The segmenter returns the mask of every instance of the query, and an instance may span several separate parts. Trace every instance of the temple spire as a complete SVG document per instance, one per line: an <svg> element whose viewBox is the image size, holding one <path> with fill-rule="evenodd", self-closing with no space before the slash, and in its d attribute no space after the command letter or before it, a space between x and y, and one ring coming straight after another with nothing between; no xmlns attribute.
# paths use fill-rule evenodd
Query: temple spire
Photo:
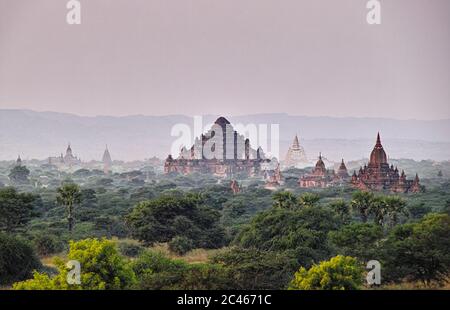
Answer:
<svg viewBox="0 0 450 310"><path fill-rule="evenodd" d="M379 131L377 135L376 147L382 147L380 136Z"/></svg>
<svg viewBox="0 0 450 310"><path fill-rule="evenodd" d="M299 149L300 146L298 138L298 137L297 133L294 138L293 144L292 145L293 149Z"/></svg>

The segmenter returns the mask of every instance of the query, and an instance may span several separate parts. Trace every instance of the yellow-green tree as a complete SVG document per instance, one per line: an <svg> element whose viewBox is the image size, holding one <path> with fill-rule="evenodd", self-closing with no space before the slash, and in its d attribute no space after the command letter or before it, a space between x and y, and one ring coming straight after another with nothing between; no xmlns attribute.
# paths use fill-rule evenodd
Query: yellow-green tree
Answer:
<svg viewBox="0 0 450 310"><path fill-rule="evenodd" d="M131 287L135 282L135 277L134 273L129 265L119 253L114 243L105 239L101 240L95 239L86 239L77 242L71 241L68 256L68 260L75 260L80 262L81 268L81 284L69 284L67 280L69 269L61 259L57 259L55 263L58 269L58 274L53 277L43 273L35 272L33 278L29 280L15 283L12 287L17 290L64 290L71 289L75 290L86 289L90 290L115 289L122 289Z"/></svg>
<svg viewBox="0 0 450 310"><path fill-rule="evenodd" d="M294 290L353 290L358 289L362 286L364 270L360 262L354 257L338 255L326 261L314 265L308 270L302 267L296 272L293 279L290 284L289 289Z"/></svg>

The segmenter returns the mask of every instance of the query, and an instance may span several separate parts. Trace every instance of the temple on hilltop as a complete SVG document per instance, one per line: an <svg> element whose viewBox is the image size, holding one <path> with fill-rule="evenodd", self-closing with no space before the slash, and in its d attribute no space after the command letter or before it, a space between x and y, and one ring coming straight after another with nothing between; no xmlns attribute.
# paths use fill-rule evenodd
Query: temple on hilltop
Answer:
<svg viewBox="0 0 450 310"><path fill-rule="evenodd" d="M179 155L176 159L169 155L165 161L164 168L165 173L173 173L190 174L196 172L200 173L211 174L222 177L230 177L235 175L254 176L261 175L262 171L262 164L271 162L265 156L261 147L256 150L251 148L249 139L237 133L229 121L223 117L219 117L208 132L196 138L194 144L188 149L185 147L182 148Z"/></svg>
<svg viewBox="0 0 450 310"><path fill-rule="evenodd" d="M417 174L414 180L407 180L403 170L400 175L398 168L393 166L394 165L389 166L386 153L381 143L380 135L378 133L375 146L371 153L369 163L363 167L360 167L359 172L354 171L351 181L351 184L356 188L363 190L377 190L375 191L386 190L397 193L418 192L422 190L419 182L419 178Z"/></svg>
<svg viewBox="0 0 450 310"><path fill-rule="evenodd" d="M301 168L305 166L308 162L305 152L302 146L300 145L299 140L297 134L294 138L292 145L290 146L286 155L283 165L284 168L290 168L292 167L297 168Z"/></svg>
<svg viewBox="0 0 450 310"><path fill-rule="evenodd" d="M63 156L62 152L59 157L49 157L48 162L50 164L56 165L59 166L72 166L81 164L81 160L75 156L73 154L72 149L70 143L69 143L67 148L66 150L66 154Z"/></svg>
<svg viewBox="0 0 450 310"><path fill-rule="evenodd" d="M333 169L329 170L327 169L324 162L322 158L322 154L320 152L318 160L316 164L311 173L302 176L299 180L299 186L303 188L323 188L332 186L341 185L346 182L349 178L349 176L343 158L337 174Z"/></svg>

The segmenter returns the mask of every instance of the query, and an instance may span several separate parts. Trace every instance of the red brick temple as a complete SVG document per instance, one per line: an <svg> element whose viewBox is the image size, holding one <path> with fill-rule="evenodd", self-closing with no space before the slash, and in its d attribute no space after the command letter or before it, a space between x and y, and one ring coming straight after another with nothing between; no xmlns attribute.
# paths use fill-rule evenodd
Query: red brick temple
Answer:
<svg viewBox="0 0 450 310"><path fill-rule="evenodd" d="M380 135L378 133L375 146L371 153L369 163L363 167L361 167L358 173L354 172L352 177L351 184L355 187L362 190L375 190L377 191L386 190L399 193L416 192L420 192L421 188L418 175L416 174L415 180L410 180L406 179L406 175L403 170L400 174L397 168L392 165L389 166L386 153L381 143Z"/></svg>

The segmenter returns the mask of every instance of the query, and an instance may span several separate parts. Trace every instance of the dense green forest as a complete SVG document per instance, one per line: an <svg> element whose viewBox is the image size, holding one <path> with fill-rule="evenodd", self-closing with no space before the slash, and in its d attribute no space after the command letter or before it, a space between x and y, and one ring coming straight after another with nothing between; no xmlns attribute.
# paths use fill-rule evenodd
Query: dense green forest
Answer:
<svg viewBox="0 0 450 310"><path fill-rule="evenodd" d="M365 279L367 261L378 260L382 267L382 288L409 287L413 288L448 287L450 264L450 181L445 173L427 170L430 177L421 179L426 191L415 194L400 194L360 192L346 186L316 190L302 189L296 186L300 171L295 169L284 172L285 184L276 191L265 189L261 178L243 178L238 180L242 191L233 195L229 180L203 175L162 175L149 166L138 170L106 175L101 171L82 169L69 173L43 166L31 168L2 164L0 168L0 180L11 180L9 185L0 184L0 287L19 289L368 289ZM65 280L69 270L65 264L68 260L79 260L82 266L81 285L69 285Z"/></svg>

